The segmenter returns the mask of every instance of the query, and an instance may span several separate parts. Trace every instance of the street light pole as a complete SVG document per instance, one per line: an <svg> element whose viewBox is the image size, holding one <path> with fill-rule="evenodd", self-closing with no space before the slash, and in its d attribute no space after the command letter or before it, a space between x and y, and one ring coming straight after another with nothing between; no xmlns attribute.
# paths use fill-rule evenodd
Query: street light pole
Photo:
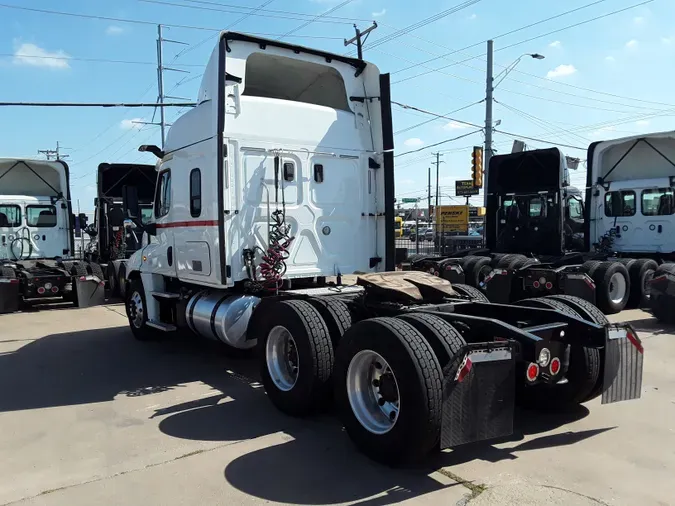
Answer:
<svg viewBox="0 0 675 506"><path fill-rule="evenodd" d="M485 127L485 138L484 161L483 165L484 175L483 179L486 183L488 179L488 171L490 159L492 156L492 135L493 131L492 127L493 101L493 40L487 40L487 61L486 84L486 104ZM484 198L485 206L487 206L487 192L484 191Z"/></svg>

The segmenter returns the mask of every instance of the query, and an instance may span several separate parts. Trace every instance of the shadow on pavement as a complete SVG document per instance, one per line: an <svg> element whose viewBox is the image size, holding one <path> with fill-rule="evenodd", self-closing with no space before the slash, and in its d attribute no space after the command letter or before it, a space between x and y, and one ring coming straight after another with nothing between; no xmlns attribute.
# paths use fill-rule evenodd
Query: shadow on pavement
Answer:
<svg viewBox="0 0 675 506"><path fill-rule="evenodd" d="M216 387L226 379L224 372L230 362L246 366L246 362L230 360L215 346L208 342L192 338L179 338L156 342L142 343L134 340L128 327L118 327L49 335L31 342L14 351L0 354L0 412L110 401L117 395L138 396L173 389L184 382L201 381Z"/></svg>
<svg viewBox="0 0 675 506"><path fill-rule="evenodd" d="M652 318L640 319L624 322L631 325L638 332L648 332L656 335L665 334L671 334L675 333L675 325L668 324L661 322L653 316Z"/></svg>

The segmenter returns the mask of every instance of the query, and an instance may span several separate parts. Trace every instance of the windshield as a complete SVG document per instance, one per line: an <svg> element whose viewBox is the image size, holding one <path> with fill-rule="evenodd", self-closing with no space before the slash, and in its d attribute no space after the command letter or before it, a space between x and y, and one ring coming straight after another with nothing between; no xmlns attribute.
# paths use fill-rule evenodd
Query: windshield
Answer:
<svg viewBox="0 0 675 506"><path fill-rule="evenodd" d="M146 208L141 208L141 223L146 224L152 219L153 215L153 209L152 207Z"/></svg>

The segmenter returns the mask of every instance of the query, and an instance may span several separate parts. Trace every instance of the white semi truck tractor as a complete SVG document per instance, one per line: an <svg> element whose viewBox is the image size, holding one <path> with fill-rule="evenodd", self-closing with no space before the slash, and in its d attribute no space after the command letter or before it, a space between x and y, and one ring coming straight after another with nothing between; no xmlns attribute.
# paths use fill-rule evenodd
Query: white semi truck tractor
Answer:
<svg viewBox="0 0 675 506"><path fill-rule="evenodd" d="M44 302L54 299L70 301L81 307L102 303L104 289L101 283L104 278L100 268L96 263L87 263L74 258L74 237L73 230L74 216L72 212L69 185L69 172L67 164L61 160L54 161L11 158L0 158L0 313L12 312L31 302Z"/></svg>
<svg viewBox="0 0 675 506"><path fill-rule="evenodd" d="M533 305L490 304L478 290L424 273L394 271L394 158L389 77L370 63L314 49L232 32L223 32L206 68L196 106L176 120L170 130L164 148L140 146L157 157L157 179L152 219L143 225L133 186L127 186L123 201L127 214L143 232L142 246L127 262L125 298L131 333L141 341L176 332L190 332L218 342L235 354L255 349L265 390L276 408L295 416L307 415L332 400L347 432L361 451L380 462L393 466L422 458L433 450L511 434L515 401L546 409L581 403L600 396L607 403L640 397L643 347L630 325L610 324L593 305L574 297L543 298ZM341 281L347 275L355 275L350 285Z"/></svg>

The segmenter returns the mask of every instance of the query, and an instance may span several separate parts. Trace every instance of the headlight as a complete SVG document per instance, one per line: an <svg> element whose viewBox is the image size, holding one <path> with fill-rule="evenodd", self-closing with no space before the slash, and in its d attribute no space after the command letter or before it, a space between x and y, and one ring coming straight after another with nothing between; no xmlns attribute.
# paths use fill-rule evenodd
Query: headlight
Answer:
<svg viewBox="0 0 675 506"><path fill-rule="evenodd" d="M546 367L549 363L551 358L551 354L549 349L545 348L542 348L539 354L538 361L537 359L538 364L542 367Z"/></svg>

